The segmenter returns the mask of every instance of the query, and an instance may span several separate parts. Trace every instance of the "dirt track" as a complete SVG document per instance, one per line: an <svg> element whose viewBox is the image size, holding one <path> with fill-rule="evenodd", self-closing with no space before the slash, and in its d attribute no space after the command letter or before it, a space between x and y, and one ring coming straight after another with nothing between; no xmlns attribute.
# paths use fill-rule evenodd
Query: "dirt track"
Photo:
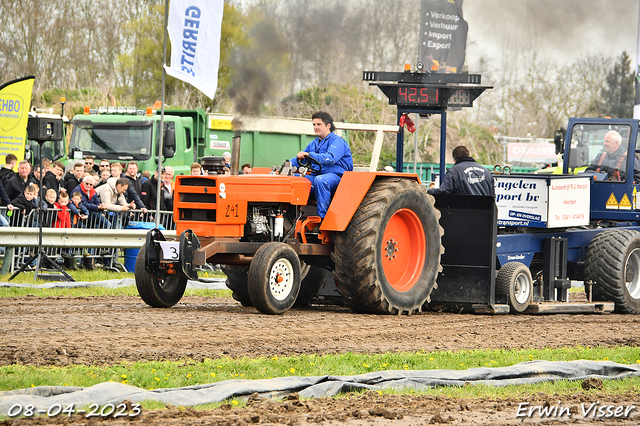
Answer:
<svg viewBox="0 0 640 426"><path fill-rule="evenodd" d="M0 365L17 364L35 365L104 364L143 360L174 360L188 358L199 360L224 356L236 357L279 356L316 353L323 354L350 351L362 353L474 349L479 348L553 348L578 345L602 346L619 345L640 347L640 316L609 314L598 315L500 316L427 313L408 317L357 315L345 308L320 306L291 311L281 316L266 316L251 308L244 308L231 299L219 298L186 297L172 309L152 309L136 297L115 297L59 298L18 297L0 299ZM425 424L440 412L438 420L453 424L496 422L506 424L515 418L518 401L462 401L443 398L416 398L411 402L402 397L378 397L376 393L337 401L329 400L282 402L256 401L250 407L240 410L216 409L204 417L217 424L242 424L252 422L275 424L306 423L330 424L331 420L359 424ZM199 414L188 414L184 418L170 411L146 413L146 424L197 424ZM589 403L595 401L593 395L576 395L575 399L562 402L571 406L586 397ZM621 404L626 398L601 396L599 401ZM640 407L640 397L632 395L626 400ZM533 401L547 401L546 396L533 396Z"/></svg>

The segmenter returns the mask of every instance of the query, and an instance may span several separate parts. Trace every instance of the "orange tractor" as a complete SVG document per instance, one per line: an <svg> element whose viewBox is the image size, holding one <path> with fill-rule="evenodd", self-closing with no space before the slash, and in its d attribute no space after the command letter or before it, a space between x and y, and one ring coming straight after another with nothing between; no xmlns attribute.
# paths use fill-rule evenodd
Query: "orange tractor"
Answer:
<svg viewBox="0 0 640 426"><path fill-rule="evenodd" d="M383 172L345 172L322 222L310 200L311 183L303 177L306 172L316 170L319 164L306 163L296 171L287 162L267 175L224 175L217 156L202 159L202 165L210 173L205 176L177 176L174 198L174 218L181 241L166 241L158 229L150 231L145 245L139 252L136 267L136 283L143 301L154 307L172 307L182 296L188 279L197 279L196 267L207 263L222 264L235 299L268 314L280 314L295 306L307 304L316 294L331 272L341 298L354 312L408 314L422 311L439 279L443 288L433 293L434 299L493 308L495 300L495 202L491 196L488 200L442 199L438 206L416 174ZM398 73L364 71L363 79L379 86L392 104L398 104L399 126L404 112L442 115L441 146L441 177L444 177L445 117L447 108L469 107L488 86L482 86L478 74ZM402 130L398 135L396 170L402 171ZM446 242L441 221L452 238ZM374 149L373 160L382 143L381 139ZM444 256L443 244L453 248ZM239 139L233 144L239 155ZM486 217L481 227L476 219Z"/></svg>
<svg viewBox="0 0 640 426"><path fill-rule="evenodd" d="M281 314L293 307L307 304L314 296L331 270L337 289L347 305L356 312L408 314L421 311L435 285L440 266L442 229L439 224L440 213L434 206L434 201L416 175L398 173L346 172L339 185L324 220L320 220L310 202L311 182L294 172L304 173L305 169L295 170L285 164L271 174L232 175L216 174L218 169L208 166L206 157L202 164L211 174L204 176L177 176L174 198L174 218L181 241L165 241L159 230L150 231L136 261L136 282L141 298L152 307L170 307L181 299L188 279L197 279L196 265L222 264L235 299L266 314Z"/></svg>

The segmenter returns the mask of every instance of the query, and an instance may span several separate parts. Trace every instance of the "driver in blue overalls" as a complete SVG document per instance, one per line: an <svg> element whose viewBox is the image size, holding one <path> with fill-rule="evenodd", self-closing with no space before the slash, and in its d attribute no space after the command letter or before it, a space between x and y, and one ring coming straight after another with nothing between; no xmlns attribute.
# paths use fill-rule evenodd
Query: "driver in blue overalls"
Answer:
<svg viewBox="0 0 640 426"><path fill-rule="evenodd" d="M335 128L332 117L327 112L319 111L312 115L312 120L314 131L317 136L304 150L299 152L295 158L291 159L292 165L298 167L309 163L311 169L319 169L319 171L313 171L305 176L312 184L311 190L317 202L317 212L319 217L324 218L330 203L332 195L335 191L345 171L353 171L353 161L350 149L346 141L334 133Z"/></svg>

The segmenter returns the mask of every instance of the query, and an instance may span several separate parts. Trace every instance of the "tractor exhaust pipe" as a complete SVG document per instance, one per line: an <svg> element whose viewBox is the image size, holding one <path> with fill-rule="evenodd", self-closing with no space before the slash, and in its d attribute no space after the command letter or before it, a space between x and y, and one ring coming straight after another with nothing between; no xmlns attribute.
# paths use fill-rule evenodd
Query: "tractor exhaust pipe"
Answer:
<svg viewBox="0 0 640 426"><path fill-rule="evenodd" d="M241 136L239 132L232 138L231 153L231 159L230 164L231 168L230 173L232 175L238 175L239 173L240 154Z"/></svg>

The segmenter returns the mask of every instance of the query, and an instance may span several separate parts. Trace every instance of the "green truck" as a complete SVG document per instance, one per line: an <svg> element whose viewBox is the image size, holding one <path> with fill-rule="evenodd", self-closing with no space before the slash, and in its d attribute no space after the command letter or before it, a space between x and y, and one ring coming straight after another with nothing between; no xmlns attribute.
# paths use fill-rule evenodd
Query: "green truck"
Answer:
<svg viewBox="0 0 640 426"><path fill-rule="evenodd" d="M234 134L241 135L240 164L249 163L255 167L270 167L292 157L315 137L310 120L275 118L246 118L241 121L231 115L206 113L203 109L166 109L164 115L163 166L173 166L176 175L190 174L190 165L205 156L221 156L226 151L231 152L231 144ZM101 107L97 109L85 108L85 113L77 115L72 119L67 154L63 156L67 163L73 163L89 155L114 162L137 162L140 170L156 170L159 148L161 115L159 110L140 110L124 107ZM62 147L54 147L57 152Z"/></svg>
<svg viewBox="0 0 640 426"><path fill-rule="evenodd" d="M72 163L90 155L98 159L107 159L111 162L126 162L134 161L138 163L140 170L156 170L159 152L161 116L150 109L145 111L129 107L101 107L97 109L85 108L84 114L76 115L71 121L71 133L68 146L67 161ZM172 110L165 113L164 120L164 142L162 152L163 164L173 166L177 174L189 172L190 164L198 158L197 152L204 150L207 133L206 124L206 113L202 110Z"/></svg>

